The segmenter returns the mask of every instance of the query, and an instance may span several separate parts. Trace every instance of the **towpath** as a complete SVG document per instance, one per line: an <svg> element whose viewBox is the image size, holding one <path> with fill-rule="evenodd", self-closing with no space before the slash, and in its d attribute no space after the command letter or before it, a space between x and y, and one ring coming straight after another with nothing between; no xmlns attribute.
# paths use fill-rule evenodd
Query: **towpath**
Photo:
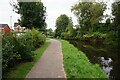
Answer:
<svg viewBox="0 0 120 80"><path fill-rule="evenodd" d="M50 46L49 46L38 61L27 75L26 78L64 78L66 77L65 72L63 66L63 61L62 50L60 41L52 39L48 40L51 42Z"/></svg>

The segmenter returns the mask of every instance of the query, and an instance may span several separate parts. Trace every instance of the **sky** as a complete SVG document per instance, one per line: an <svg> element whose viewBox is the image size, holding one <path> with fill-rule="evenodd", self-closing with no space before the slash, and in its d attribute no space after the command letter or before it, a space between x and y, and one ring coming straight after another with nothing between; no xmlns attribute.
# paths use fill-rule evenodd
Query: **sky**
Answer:
<svg viewBox="0 0 120 80"><path fill-rule="evenodd" d="M72 18L74 25L77 24L77 20L73 13L71 11L71 6L72 6L76 3L77 3L78 0L42 0L42 1L45 7L46 5L47 9L46 12L47 10L47 16L48 14L46 22L48 23L48 27L51 28L55 29L55 24L57 17L58 17L62 14L66 14L68 17L72 17Z"/></svg>
<svg viewBox="0 0 120 80"><path fill-rule="evenodd" d="M13 8L10 6L9 1L11 0L4 0L0 1L0 24L8 24L11 28L10 18L10 16L12 16L12 20L11 21L12 21L12 25L15 23L13 22L17 22L17 20L19 17L19 15L14 12L13 13Z"/></svg>
<svg viewBox="0 0 120 80"><path fill-rule="evenodd" d="M62 14L66 14L68 17L72 17L73 23L75 26L77 23L77 19L71 11L71 6L72 6L78 2L80 0L41 0L46 8L47 16L46 15L47 19L46 17L47 28L53 28L51 29L55 30L55 24L57 17L58 17ZM11 1L9 0L4 0L0 1L0 24L8 24L11 28L11 24L13 26L15 21L16 23L17 21L20 17L20 15L16 14L18 13L13 12L13 8L11 7L9 3ZM111 12L112 11L108 10L104 13L107 14L105 13L111 14ZM111 1L108 2L109 6L107 7L110 7L111 3ZM9 17L12 16L12 18ZM15 1L17 0L13 0Z"/></svg>

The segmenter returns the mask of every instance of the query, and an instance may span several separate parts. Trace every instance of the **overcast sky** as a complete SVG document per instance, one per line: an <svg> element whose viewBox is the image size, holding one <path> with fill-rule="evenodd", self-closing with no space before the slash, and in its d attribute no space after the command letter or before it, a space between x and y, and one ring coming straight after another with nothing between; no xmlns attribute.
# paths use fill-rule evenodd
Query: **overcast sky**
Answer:
<svg viewBox="0 0 120 80"><path fill-rule="evenodd" d="M11 10L14 9L10 6L9 1L11 0L4 0L0 1L0 24L8 24L10 27L10 16L12 16L12 24L15 22L17 22L17 20L19 17L20 16Z"/></svg>
<svg viewBox="0 0 120 80"><path fill-rule="evenodd" d="M62 14L65 14L72 18L74 25L77 24L77 20L73 13L71 11L71 6L73 6L76 2L77 4L78 0L40 0L42 1L44 5L47 9L46 12L47 10L47 20L46 18L47 26L48 28L52 28L54 31L55 27L55 22L57 18L58 17ZM13 23L18 21L16 20L20 18L20 16L11 10L14 9L10 6L9 1L11 0L2 0L0 3L0 24L4 23L5 24L9 24L7 25L11 26L10 17L11 15L12 17L12 27L13 25L15 24ZM105 12L110 14L112 12L110 11ZM109 8L110 6L110 0L109 2Z"/></svg>
<svg viewBox="0 0 120 80"><path fill-rule="evenodd" d="M79 0L42 0L42 1L47 8L46 12L47 10L47 16L48 14L46 22L48 23L48 27L55 29L54 25L55 27L55 23L57 18L58 17L62 14L64 14L68 15L68 16L73 18L73 21L75 25L77 22L76 18L72 12L71 14L71 6L72 6Z"/></svg>

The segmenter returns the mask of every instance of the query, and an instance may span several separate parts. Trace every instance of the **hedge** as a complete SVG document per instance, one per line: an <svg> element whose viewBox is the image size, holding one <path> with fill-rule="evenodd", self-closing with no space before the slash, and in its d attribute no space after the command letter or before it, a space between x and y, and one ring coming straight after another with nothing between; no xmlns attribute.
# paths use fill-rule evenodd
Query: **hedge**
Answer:
<svg viewBox="0 0 120 80"><path fill-rule="evenodd" d="M40 32L38 30L32 29L32 30L22 34L23 35L17 36L16 33L11 33L5 36L3 36L2 41L2 66L3 72L8 69L15 66L15 65L21 61L32 61L34 59L34 55L33 51L38 48L45 43L46 40L45 35L44 35Z"/></svg>

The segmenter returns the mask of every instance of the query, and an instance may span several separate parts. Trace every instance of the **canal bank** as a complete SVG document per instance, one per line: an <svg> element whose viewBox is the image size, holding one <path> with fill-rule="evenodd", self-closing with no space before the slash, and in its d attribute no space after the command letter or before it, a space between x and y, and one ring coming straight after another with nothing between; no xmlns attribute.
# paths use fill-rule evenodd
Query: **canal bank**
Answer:
<svg viewBox="0 0 120 80"><path fill-rule="evenodd" d="M85 54L81 51L80 51L71 44L68 43L70 42L63 40L61 40L62 46L63 60L65 71L68 79L69 78L103 78L107 79L107 77L104 72L99 66L98 64L94 64L90 63L89 59L87 58Z"/></svg>
<svg viewBox="0 0 120 80"><path fill-rule="evenodd" d="M118 64L119 62L119 60L118 53L119 55L118 51L118 47L116 46L104 44L100 43L94 44L83 41L77 40L68 40L68 41L81 51L84 52L85 55L87 56L91 63L95 64L99 64L100 66L106 74L107 76L107 77L111 78L111 80L118 78L119 78L120 73L119 73L118 69L120 65Z"/></svg>

